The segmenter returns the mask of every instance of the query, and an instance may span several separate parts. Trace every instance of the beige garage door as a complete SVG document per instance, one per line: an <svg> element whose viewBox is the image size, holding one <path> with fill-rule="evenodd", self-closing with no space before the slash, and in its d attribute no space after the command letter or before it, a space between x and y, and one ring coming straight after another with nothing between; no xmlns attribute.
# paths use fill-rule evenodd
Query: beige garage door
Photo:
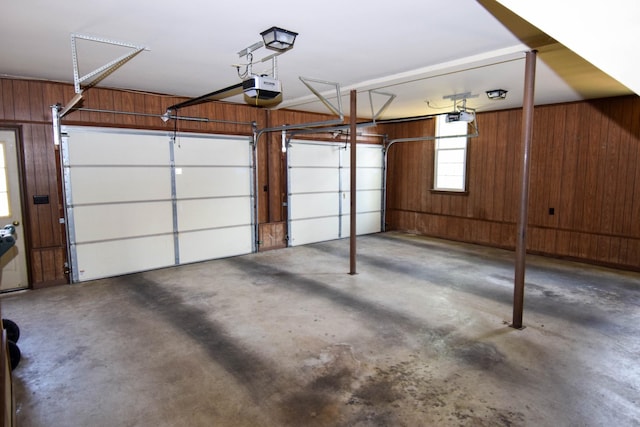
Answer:
<svg viewBox="0 0 640 427"><path fill-rule="evenodd" d="M350 145L307 141L292 141L287 152L288 165L289 201L289 245L294 246L335 239L350 236ZM356 194L357 224L357 235L381 232L382 204L382 185L383 161L381 145L358 144L357 149Z"/></svg>
<svg viewBox="0 0 640 427"><path fill-rule="evenodd" d="M203 135L178 134L174 142L171 133L84 127L63 127L63 167L69 249L73 282L113 276L180 264L252 252L251 153L249 139Z"/></svg>

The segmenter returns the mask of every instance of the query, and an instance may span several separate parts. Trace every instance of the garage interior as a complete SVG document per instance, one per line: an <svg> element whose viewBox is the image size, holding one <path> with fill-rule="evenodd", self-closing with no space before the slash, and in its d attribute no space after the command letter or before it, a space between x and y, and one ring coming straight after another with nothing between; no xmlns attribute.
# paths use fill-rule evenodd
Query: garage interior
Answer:
<svg viewBox="0 0 640 427"><path fill-rule="evenodd" d="M640 104L634 58L621 54L638 39L637 29L618 20L638 21L640 5L619 0L626 11L594 40L589 31L545 20L544 5L529 8L516 1L466 0L458 11L403 1L368 12L340 53L321 44L322 17L347 24L329 7L310 18L302 6L283 1L263 16L248 19L221 5L214 6L221 25L209 29L187 6L175 12L145 10L149 17L140 25L141 9L122 15L120 0L91 11L43 4L38 12L26 5L8 5L0 34L16 43L0 48L0 140L6 157L3 221L15 227L15 246L2 256L1 316L20 325L20 361L16 369L3 368L2 425L41 426L182 425L205 426L640 425L639 319L640 287ZM296 41L273 54L266 39L239 50L274 22ZM382 22L413 42L414 49L394 49L394 39L370 45ZM451 179L441 161L447 148L463 152L462 172ZM601 7L580 5L582 23L602 17ZM190 31L165 32L178 17L194 21ZM427 43L437 37L458 35L465 28L466 43ZM443 118L463 126L451 134L441 134ZM201 53L174 60L182 50ZM272 92L261 86L274 83L283 87ZM4 344L0 364L8 365ZM464 149L446 142L464 140ZM209 33L231 36L213 40ZM337 46L334 32L326 40Z"/></svg>

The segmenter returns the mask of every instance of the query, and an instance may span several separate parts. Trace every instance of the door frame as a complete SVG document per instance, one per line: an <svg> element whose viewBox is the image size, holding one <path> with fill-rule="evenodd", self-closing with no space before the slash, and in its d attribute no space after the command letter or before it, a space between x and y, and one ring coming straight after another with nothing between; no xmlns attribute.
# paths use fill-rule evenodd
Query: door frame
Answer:
<svg viewBox="0 0 640 427"><path fill-rule="evenodd" d="M32 281L31 257L29 255L32 250L31 227L31 213L26 202L26 183L24 157L24 150L22 126L9 124L0 122L0 130L4 131L13 132L15 136L16 150L16 158L18 177L18 184L22 216L21 220L22 234L25 244L25 265L27 272L27 287L18 289L3 291L3 293L13 292L33 288Z"/></svg>

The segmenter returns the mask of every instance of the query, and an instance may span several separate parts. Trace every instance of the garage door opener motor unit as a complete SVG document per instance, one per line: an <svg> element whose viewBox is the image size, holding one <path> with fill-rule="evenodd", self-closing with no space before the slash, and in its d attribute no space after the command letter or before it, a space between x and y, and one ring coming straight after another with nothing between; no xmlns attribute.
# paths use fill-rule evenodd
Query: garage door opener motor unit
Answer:
<svg viewBox="0 0 640 427"><path fill-rule="evenodd" d="M282 91L280 81L270 77L254 75L243 81L242 85L244 94L249 97L255 99L263 99L267 100L276 98Z"/></svg>

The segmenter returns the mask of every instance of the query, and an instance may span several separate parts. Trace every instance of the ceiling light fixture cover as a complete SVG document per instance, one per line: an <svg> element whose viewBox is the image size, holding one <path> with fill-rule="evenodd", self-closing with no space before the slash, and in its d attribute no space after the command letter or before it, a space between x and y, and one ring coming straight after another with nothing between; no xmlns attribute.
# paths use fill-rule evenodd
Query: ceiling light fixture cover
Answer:
<svg viewBox="0 0 640 427"><path fill-rule="evenodd" d="M280 52L284 52L292 48L295 42L296 37L298 33L287 30L275 26L262 32L261 35L266 48Z"/></svg>
<svg viewBox="0 0 640 427"><path fill-rule="evenodd" d="M486 91L486 93L489 99L494 100L506 99L507 90L501 89L493 89L495 90L490 90Z"/></svg>

